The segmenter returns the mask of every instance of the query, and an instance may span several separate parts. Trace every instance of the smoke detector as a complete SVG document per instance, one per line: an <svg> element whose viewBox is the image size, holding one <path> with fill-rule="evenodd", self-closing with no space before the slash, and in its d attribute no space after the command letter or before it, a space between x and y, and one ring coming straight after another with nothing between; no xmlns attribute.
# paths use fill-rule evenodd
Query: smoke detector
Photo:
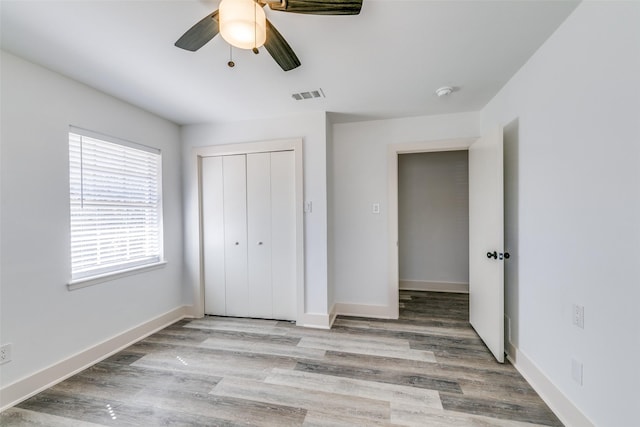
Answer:
<svg viewBox="0 0 640 427"><path fill-rule="evenodd" d="M439 97L447 96L451 94L454 90L452 87L446 86L445 86L438 88L435 92L435 94Z"/></svg>

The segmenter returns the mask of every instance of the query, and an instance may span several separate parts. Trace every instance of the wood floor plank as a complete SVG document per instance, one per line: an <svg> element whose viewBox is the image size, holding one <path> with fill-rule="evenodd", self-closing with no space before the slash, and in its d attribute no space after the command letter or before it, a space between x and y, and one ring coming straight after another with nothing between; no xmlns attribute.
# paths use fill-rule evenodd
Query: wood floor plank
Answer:
<svg viewBox="0 0 640 427"><path fill-rule="evenodd" d="M104 425L97 424L65 417L62 417L37 411L33 411L15 407L0 413L0 425L5 426L20 426L43 427L100 427Z"/></svg>
<svg viewBox="0 0 640 427"><path fill-rule="evenodd" d="M512 420L506 420L471 414L446 410L435 410L429 407L392 403L390 421L395 424L404 426L427 427L541 427L544 425L521 422Z"/></svg>
<svg viewBox="0 0 640 427"><path fill-rule="evenodd" d="M135 396L133 403L142 406L150 406L167 410L176 410L182 413L194 414L214 420L223 420L243 425L262 426L300 426L307 412L304 408L287 405L285 401L267 401L249 400L229 395L215 394L211 392L207 393L186 393L174 390L147 388ZM224 379L218 385L224 381L228 381L231 379Z"/></svg>
<svg viewBox="0 0 640 427"><path fill-rule="evenodd" d="M136 352L129 348L119 352L102 361L102 363L117 364L129 365L134 362L138 360L146 354L146 352Z"/></svg>
<svg viewBox="0 0 640 427"><path fill-rule="evenodd" d="M380 322L371 322L367 325L366 334L369 336L374 336L382 338L391 337L394 339L400 339L412 341L419 343L423 342L428 343L432 342L436 344L487 349L482 341L468 324L464 327L448 328L431 327L415 324L410 325L400 324L396 327L391 324ZM335 323L335 332L350 333L348 334L358 333L361 329L356 322L350 322L352 325L345 324L344 320L339 318ZM436 333L429 333L433 329ZM445 333L441 332L444 328Z"/></svg>
<svg viewBox="0 0 640 427"><path fill-rule="evenodd" d="M139 425L144 425L149 421L148 410L139 407L134 410L125 404L107 399L98 399L76 394L68 394L47 390L35 396L20 404L20 408L66 418L109 426L122 425L128 426Z"/></svg>
<svg viewBox="0 0 640 427"><path fill-rule="evenodd" d="M284 335L280 333L277 335L270 335L262 333L258 334L256 333L206 329L201 329L194 327L185 327L175 328L171 327L161 331L159 334L176 336L181 337L186 336L195 341L202 342L209 338L232 339L241 340L245 342L261 343L267 341L274 343L289 345L296 345L300 338L298 337ZM282 327L277 325L279 332L282 332ZM155 334L147 338L154 338Z"/></svg>
<svg viewBox="0 0 640 427"><path fill-rule="evenodd" d="M265 379L265 383L283 385L310 390L315 390L347 396L354 396L390 402L396 402L417 405L423 405L434 408L442 409L442 405L437 391L404 386L325 375L290 370L274 369L270 375Z"/></svg>
<svg viewBox="0 0 640 427"><path fill-rule="evenodd" d="M257 319L221 318L208 316L202 319L197 319L184 326L185 328L208 329L213 330L237 332L244 332L268 335L285 335L288 329L277 325L277 321L273 321Z"/></svg>
<svg viewBox="0 0 640 427"><path fill-rule="evenodd" d="M459 365L395 359L329 351L325 355L324 362L347 367L360 367L365 366L387 372L402 372L411 374L441 376L447 378L454 378L459 382L463 381L485 383L511 383L515 381L524 381L518 372L511 365L495 364L489 368L476 364L470 364L470 366Z"/></svg>
<svg viewBox="0 0 640 427"><path fill-rule="evenodd" d="M526 381L510 378L501 378L493 377L492 381L488 379L474 380L458 380L464 395L483 398L499 399L500 401L518 403L527 402L534 405L539 404L544 406L543 401Z"/></svg>
<svg viewBox="0 0 640 427"><path fill-rule="evenodd" d="M282 385L272 384L235 378L225 378L214 387L210 394L218 396L232 397L249 401L262 402L268 404L282 404L322 413L342 415L359 419L364 424L368 420L388 420L390 415L389 402L353 396L346 396L337 394Z"/></svg>
<svg viewBox="0 0 640 427"><path fill-rule="evenodd" d="M455 380L438 377L431 377L412 373L398 372L388 372L366 367L348 367L324 363L299 362L294 369L299 371L330 375L384 383L409 386L439 391L445 391L453 393L462 393L460 386Z"/></svg>
<svg viewBox="0 0 640 427"><path fill-rule="evenodd" d="M204 348L209 348L216 349L223 348L228 351L248 353L254 353L279 356L317 360L323 359L326 352L324 349L294 345L288 345L266 342L256 343L230 339L209 338L202 342L200 346Z"/></svg>
<svg viewBox="0 0 640 427"><path fill-rule="evenodd" d="M393 344L382 343L371 339L364 342L359 342L348 339L340 339L334 336L325 338L302 338L298 344L299 347L313 348L317 349L337 351L400 359L416 360L430 362L436 362L435 355L429 351L423 351L410 349L408 342L399 341Z"/></svg>
<svg viewBox="0 0 640 427"><path fill-rule="evenodd" d="M441 393L441 398L444 409L452 411L463 412L478 415L489 415L494 418L525 422L545 425L550 426L562 426L562 424L552 412L543 404L532 405L525 402L517 403L511 402L507 402L492 398L482 398L459 394Z"/></svg>
<svg viewBox="0 0 640 427"><path fill-rule="evenodd" d="M184 351L179 353L162 352L147 355L137 361L132 365L148 368L190 373L203 373L207 375L224 377L229 376L259 380L263 380L272 367L291 368L295 367L296 361L292 359L278 358L261 355L247 355L240 353L228 352L224 354L216 353L207 356L197 352Z"/></svg>
<svg viewBox="0 0 640 427"><path fill-rule="evenodd" d="M337 318L333 326L341 327L367 329L377 329L389 331L414 333L450 337L464 337L478 339L477 334L470 328L453 328L447 327L427 326L410 323L392 322L382 321L376 322L341 318Z"/></svg>
<svg viewBox="0 0 640 427"><path fill-rule="evenodd" d="M211 389L222 379L219 377L206 375L201 372L194 374L173 371L150 369L137 366L98 364L50 388L54 391L69 394L79 394L96 398L101 398L126 402L133 398L140 391L150 387L196 393Z"/></svg>
<svg viewBox="0 0 640 427"><path fill-rule="evenodd" d="M393 424L386 420L378 420L368 419L363 421L362 419L338 414L333 414L325 412L320 412L308 411L302 426L305 427L351 427L355 426L378 427L394 427L401 426L398 424Z"/></svg>

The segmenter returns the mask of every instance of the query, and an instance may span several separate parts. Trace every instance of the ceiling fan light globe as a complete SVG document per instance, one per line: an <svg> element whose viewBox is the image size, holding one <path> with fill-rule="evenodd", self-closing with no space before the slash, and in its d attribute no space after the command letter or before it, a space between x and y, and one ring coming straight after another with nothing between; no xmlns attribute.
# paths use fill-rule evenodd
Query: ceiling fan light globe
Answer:
<svg viewBox="0 0 640 427"><path fill-rule="evenodd" d="M258 4L252 0L221 0L219 7L219 27L221 36L230 44L235 47L242 49L252 49L255 47L261 47L266 42L266 17L263 8Z"/></svg>

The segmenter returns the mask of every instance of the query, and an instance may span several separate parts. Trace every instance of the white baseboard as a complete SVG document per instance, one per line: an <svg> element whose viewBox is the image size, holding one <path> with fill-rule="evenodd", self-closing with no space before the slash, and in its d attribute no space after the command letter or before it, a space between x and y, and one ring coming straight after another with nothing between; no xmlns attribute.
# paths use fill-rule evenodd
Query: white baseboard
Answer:
<svg viewBox="0 0 640 427"><path fill-rule="evenodd" d="M330 311L330 322L329 327L331 328L333 325L338 314L336 310L336 304L334 303Z"/></svg>
<svg viewBox="0 0 640 427"><path fill-rule="evenodd" d="M399 289L404 290L415 290L420 291L441 292L464 293L469 293L469 284L461 282L439 282L427 281L405 280L399 280Z"/></svg>
<svg viewBox="0 0 640 427"><path fill-rule="evenodd" d="M336 303L334 307L336 315L341 315L359 317L365 317L387 319L391 319L395 318L389 306L360 304L342 303Z"/></svg>
<svg viewBox="0 0 640 427"><path fill-rule="evenodd" d="M0 389L0 412L19 403L36 394L64 380L152 334L179 320L191 316L191 306L181 306L124 332L39 371L23 379L19 380Z"/></svg>
<svg viewBox="0 0 640 427"><path fill-rule="evenodd" d="M511 342L507 341L505 343L505 351L510 362L515 366L516 355L517 349Z"/></svg>
<svg viewBox="0 0 640 427"><path fill-rule="evenodd" d="M302 321L303 322L297 321L296 325L310 328L319 329L330 329L332 322L330 314L314 313L304 313Z"/></svg>
<svg viewBox="0 0 640 427"><path fill-rule="evenodd" d="M582 413L569 398L564 395L542 371L537 366L532 360L516 347L509 343L507 343L508 358L514 366L545 402L566 427L595 427L595 424Z"/></svg>

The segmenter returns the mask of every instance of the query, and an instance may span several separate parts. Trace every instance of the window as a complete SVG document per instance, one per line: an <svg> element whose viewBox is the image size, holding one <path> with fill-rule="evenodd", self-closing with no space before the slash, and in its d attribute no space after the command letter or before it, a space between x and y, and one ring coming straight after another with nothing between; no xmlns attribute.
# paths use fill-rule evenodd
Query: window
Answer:
<svg viewBox="0 0 640 427"><path fill-rule="evenodd" d="M161 156L159 150L94 134L72 127L69 135L71 248L72 282L162 262L161 205Z"/></svg>

